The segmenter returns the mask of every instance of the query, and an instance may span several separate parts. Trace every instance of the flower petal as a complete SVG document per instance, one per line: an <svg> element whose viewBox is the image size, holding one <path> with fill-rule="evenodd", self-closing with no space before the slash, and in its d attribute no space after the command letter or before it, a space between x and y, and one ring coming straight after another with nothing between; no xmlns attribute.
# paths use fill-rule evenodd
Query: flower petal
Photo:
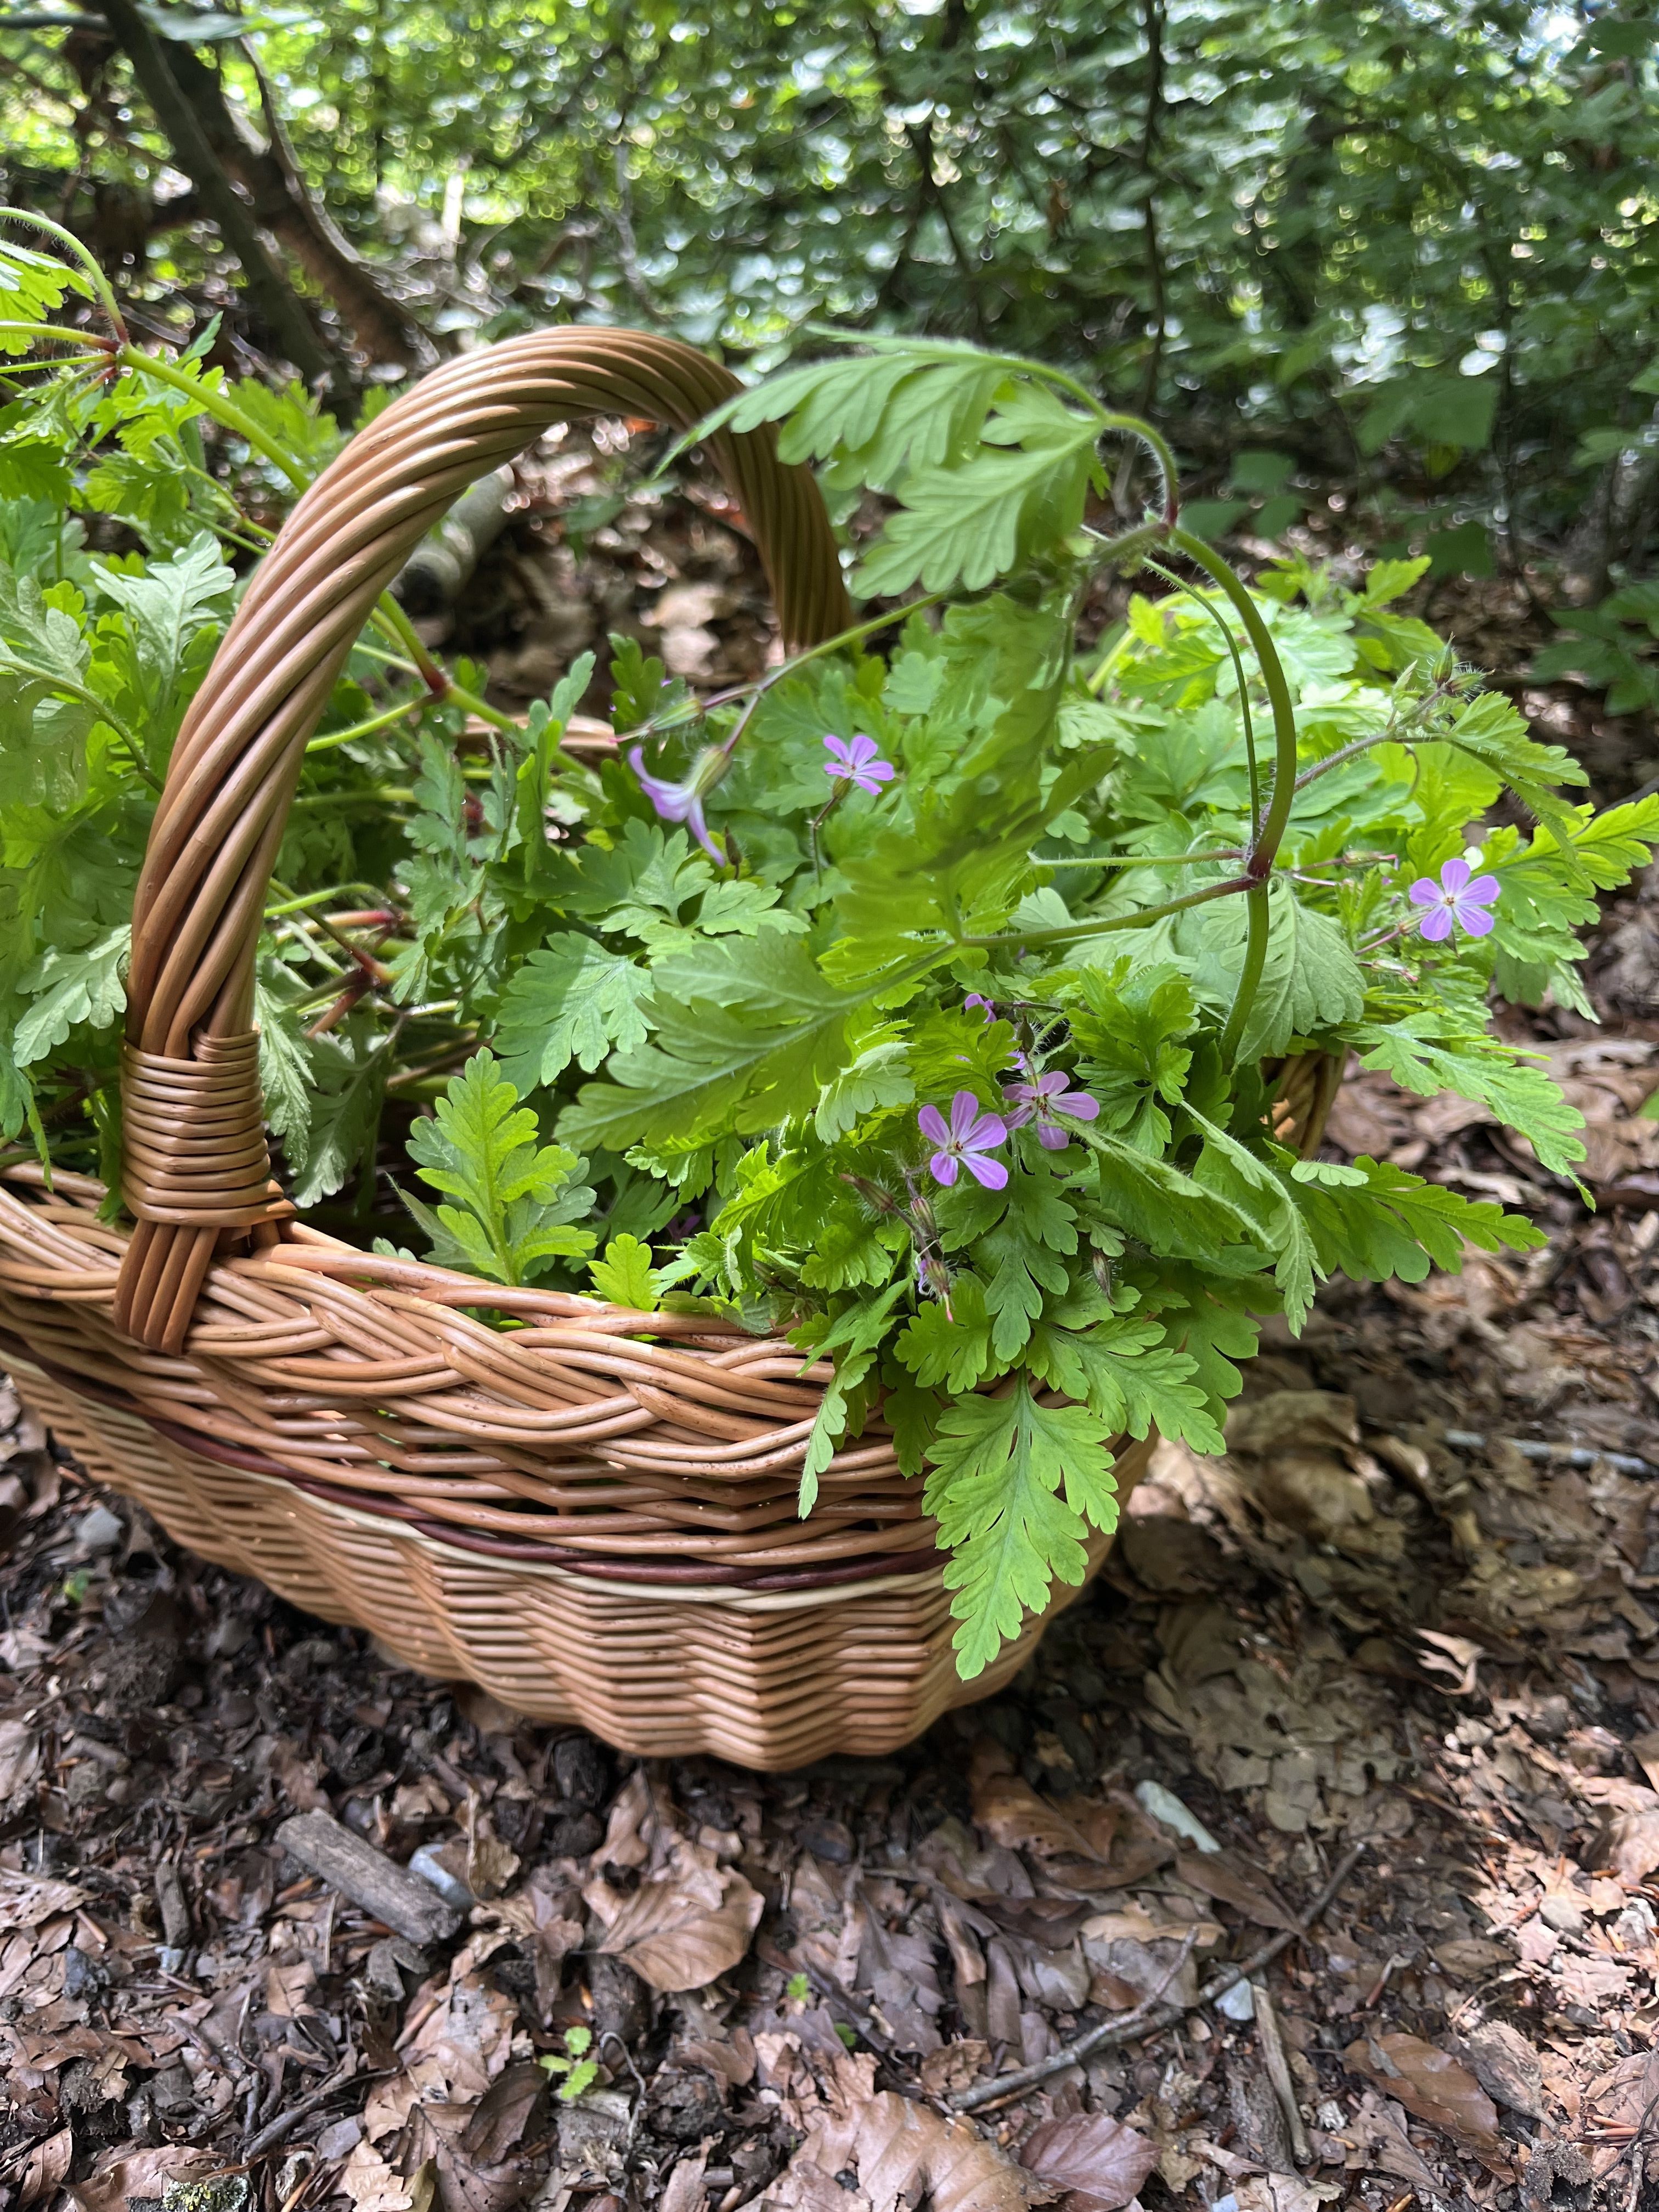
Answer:
<svg viewBox="0 0 1659 2212"><path fill-rule="evenodd" d="M1431 942L1439 942L1449 938L1453 930L1453 916L1449 904L1441 903L1424 914L1419 926L1421 936Z"/></svg>
<svg viewBox="0 0 1659 2212"><path fill-rule="evenodd" d="M1441 902L1443 895L1439 885L1431 879L1425 878L1416 879L1409 888L1407 895L1413 903L1424 907L1432 906Z"/></svg>
<svg viewBox="0 0 1659 2212"><path fill-rule="evenodd" d="M1066 1148L1069 1142L1067 1133L1053 1121L1039 1121L1037 1132L1038 1142L1044 1150L1057 1152Z"/></svg>
<svg viewBox="0 0 1659 2212"><path fill-rule="evenodd" d="M643 792L661 819L677 823L685 821L694 802L692 796L684 786L651 775L645 769L642 746L635 745L629 754L629 763Z"/></svg>
<svg viewBox="0 0 1659 2212"><path fill-rule="evenodd" d="M714 843L706 823L701 795L690 799L684 817L693 836L717 867L724 867L726 864L726 856L721 848Z"/></svg>
<svg viewBox="0 0 1659 2212"><path fill-rule="evenodd" d="M1440 872L1440 880L1443 889L1447 894L1455 896L1463 890L1469 880L1471 871L1468 862L1460 855L1453 858L1443 864Z"/></svg>
<svg viewBox="0 0 1659 2212"><path fill-rule="evenodd" d="M981 1113L979 1101L973 1091L962 1088L955 1093L951 1101L950 1121L951 1137L959 1144L966 1142Z"/></svg>
<svg viewBox="0 0 1659 2212"><path fill-rule="evenodd" d="M953 1185L957 1176L959 1162L957 1157L952 1152L940 1152L933 1154L929 1162L930 1171L937 1182L946 1187Z"/></svg>
<svg viewBox="0 0 1659 2212"><path fill-rule="evenodd" d="M1099 1103L1092 1095L1083 1091L1068 1092L1054 1102L1057 1107L1069 1114L1074 1119L1082 1122L1092 1122L1097 1118L1101 1109Z"/></svg>
<svg viewBox="0 0 1659 2212"><path fill-rule="evenodd" d="M950 1132L942 1115L935 1105L929 1103L924 1105L918 1112L918 1123L922 1134L931 1142L936 1145L944 1145L951 1140Z"/></svg>
<svg viewBox="0 0 1659 2212"><path fill-rule="evenodd" d="M850 765L856 769L874 758L878 750L877 742L867 734L860 732L855 734L846 749L846 757Z"/></svg>
<svg viewBox="0 0 1659 2212"><path fill-rule="evenodd" d="M1008 1133L1006 1124L997 1115L987 1113L979 1118L961 1139L964 1152L980 1152L993 1149L1006 1142Z"/></svg>
<svg viewBox="0 0 1659 2212"><path fill-rule="evenodd" d="M1460 896L1459 903L1478 902L1483 904L1490 904L1496 901L1501 891L1501 884L1496 876L1484 875L1476 878L1466 886Z"/></svg>
<svg viewBox="0 0 1659 2212"><path fill-rule="evenodd" d="M983 1187L995 1191L1003 1188L1008 1182L1008 1170L1001 1163L981 1154L969 1154L964 1162L969 1171Z"/></svg>
<svg viewBox="0 0 1659 2212"><path fill-rule="evenodd" d="M1495 918L1484 906L1470 904L1459 901L1454 909L1458 925L1471 937L1480 938L1491 933L1495 927Z"/></svg>

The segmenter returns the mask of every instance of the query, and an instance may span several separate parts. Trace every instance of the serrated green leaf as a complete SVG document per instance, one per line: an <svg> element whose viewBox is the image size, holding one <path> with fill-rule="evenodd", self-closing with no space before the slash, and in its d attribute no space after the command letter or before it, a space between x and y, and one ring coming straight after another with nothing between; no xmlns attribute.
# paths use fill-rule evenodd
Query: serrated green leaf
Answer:
<svg viewBox="0 0 1659 2212"><path fill-rule="evenodd" d="M924 1506L939 1522L941 1540L952 1553L945 1577L953 1596L958 1672L967 1680L983 1672L1004 1643L1018 1635L1025 1616L1042 1609L1054 1579L1075 1586L1085 1578L1087 1527L1109 1534L1116 1525L1117 1506L1106 1426L1084 1406L1044 1407L1020 1376L1003 1397L969 1396L945 1409L928 1454L933 1468L924 1492Z"/></svg>
<svg viewBox="0 0 1659 2212"><path fill-rule="evenodd" d="M540 1146L535 1115L518 1104L518 1092L500 1073L491 1053L475 1054L437 1102L434 1119L416 1121L407 1146L422 1181L461 1205L438 1206L437 1219L461 1251L471 1271L514 1286L544 1273L551 1260L585 1255L595 1243L592 1232L570 1225L592 1204L592 1191L571 1181L581 1163L562 1146Z"/></svg>
<svg viewBox="0 0 1659 2212"><path fill-rule="evenodd" d="M503 1074L520 1096L554 1081L573 1060L589 1072L598 1067L612 1045L629 1048L643 1042L648 1031L638 1007L651 981L647 971L627 956L596 939L572 932L556 935L529 954L511 977L501 1001L496 1041Z"/></svg>
<svg viewBox="0 0 1659 2212"><path fill-rule="evenodd" d="M1365 1024L1353 1032L1364 1070L1382 1069L1403 1088L1429 1097L1448 1090L1486 1106L1531 1144L1541 1164L1553 1173L1571 1176L1587 1155L1577 1132L1584 1127L1582 1114L1568 1103L1552 1078L1534 1059L1489 1036L1445 1035L1441 1017L1428 1010L1390 1024Z"/></svg>
<svg viewBox="0 0 1659 2212"><path fill-rule="evenodd" d="M659 1304L659 1289L650 1247L629 1234L612 1237L606 1244L603 1257L587 1261L588 1274L597 1294L611 1304L631 1310L652 1313Z"/></svg>
<svg viewBox="0 0 1659 2212"><path fill-rule="evenodd" d="M32 1001L16 1024L13 1048L18 1067L26 1067L45 1058L68 1040L72 1030L83 1024L98 1030L110 1027L126 1007L124 972L131 942L131 926L121 925L82 951L67 951L53 945L40 956L22 978L21 988Z"/></svg>
<svg viewBox="0 0 1659 2212"><path fill-rule="evenodd" d="M1198 1362L1169 1346L1162 1323L1149 1316L1110 1315L1079 1327L1062 1304L1036 1327L1024 1363L1034 1375L1070 1399L1087 1404L1110 1433L1145 1437L1155 1423L1161 1433L1206 1454L1221 1451L1224 1441L1196 1377Z"/></svg>
<svg viewBox="0 0 1659 2212"><path fill-rule="evenodd" d="M259 980L256 980L254 1017L259 1033L259 1065L266 1119L273 1131L283 1139L289 1164L296 1172L304 1167L308 1154L314 1081L309 1046L293 1012Z"/></svg>
<svg viewBox="0 0 1659 2212"><path fill-rule="evenodd" d="M992 1369L988 1319L983 1286L973 1274L963 1272L951 1279L949 1308L940 1300L923 1304L902 1333L896 1347L896 1357L925 1389L947 1389L953 1395L971 1390Z"/></svg>
<svg viewBox="0 0 1659 2212"><path fill-rule="evenodd" d="M1548 1240L1534 1224L1487 1201L1471 1200L1447 1188L1362 1155L1338 1178L1327 1163L1297 1162L1289 1170L1296 1200L1309 1224L1322 1267L1357 1280L1420 1282L1432 1266L1454 1273L1461 1271L1465 1249L1531 1251L1541 1248Z"/></svg>
<svg viewBox="0 0 1659 2212"><path fill-rule="evenodd" d="M717 939L671 960L653 972L651 993L640 1008L653 1033L653 1042L612 1056L607 1082L586 1085L561 1121L560 1130L583 1148L614 1150L727 1128L746 1134L815 1109L823 1084L844 1062L848 1021L872 994L840 993L829 985L799 939L763 932L753 940Z"/></svg>

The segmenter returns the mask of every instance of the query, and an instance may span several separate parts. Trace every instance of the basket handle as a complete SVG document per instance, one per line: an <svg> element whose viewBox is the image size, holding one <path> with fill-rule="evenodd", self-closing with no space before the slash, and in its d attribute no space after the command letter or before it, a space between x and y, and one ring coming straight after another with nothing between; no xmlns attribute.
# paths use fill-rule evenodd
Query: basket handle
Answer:
<svg viewBox="0 0 1659 2212"><path fill-rule="evenodd" d="M252 1018L254 958L267 889L309 740L354 641L380 594L465 485L512 458L553 422L597 413L645 417L684 432L740 387L729 371L678 340L641 332L568 326L476 350L436 370L354 439L299 501L254 576L179 732L155 818L136 896L122 1075L125 1200L137 1222L120 1266L113 1310L117 1327L155 1350L180 1350L205 1273L225 1231L275 1242L292 1209L270 1176ZM848 625L851 617L827 514L811 475L779 462L772 428L715 434L708 447L747 518L774 592L786 647L815 645Z"/></svg>

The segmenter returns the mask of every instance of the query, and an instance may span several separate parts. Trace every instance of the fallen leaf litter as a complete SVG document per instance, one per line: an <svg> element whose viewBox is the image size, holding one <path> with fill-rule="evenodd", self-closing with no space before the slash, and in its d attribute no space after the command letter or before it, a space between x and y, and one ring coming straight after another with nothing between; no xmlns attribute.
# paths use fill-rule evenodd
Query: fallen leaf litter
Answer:
<svg viewBox="0 0 1659 2212"><path fill-rule="evenodd" d="M1637 1012L1598 1039L1562 1017L1549 1043L1593 1121L1591 1218L1486 1127L1361 1077L1339 1106L1332 1140L1531 1207L1554 1231L1547 1253L1417 1286L1327 1297L1299 1346L1275 1336L1254 1366L1219 1462L1162 1446L1097 1591L1064 1619L1012 1690L894 1757L763 1778L700 1760L641 1765L390 1666L353 1632L327 1628L176 1551L120 1498L98 1492L0 1390L0 2190L24 2210L501 2212L669 2212L1188 2205L1297 2212L1323 2204L1633 2207L1659 2170L1659 1533L1650 1512L1659 1448L1659 1126L1635 1112L1659 1083L1659 1023ZM1639 896L1609 921L1626 989L1637 938L1659 957L1659 905Z"/></svg>

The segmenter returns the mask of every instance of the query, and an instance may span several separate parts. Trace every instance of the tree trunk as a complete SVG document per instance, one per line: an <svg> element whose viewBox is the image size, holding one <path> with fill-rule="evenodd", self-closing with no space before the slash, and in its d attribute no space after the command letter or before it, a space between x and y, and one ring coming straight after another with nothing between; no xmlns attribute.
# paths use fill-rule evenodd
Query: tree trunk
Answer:
<svg viewBox="0 0 1659 2212"><path fill-rule="evenodd" d="M342 411L354 404L351 381L345 361L319 335L301 302L266 247L253 217L210 145L194 110L181 93L166 51L134 0L104 0L103 12L168 141L179 169L193 181L203 208L240 264L253 305L294 366L307 381L327 381L333 405Z"/></svg>
<svg viewBox="0 0 1659 2212"><path fill-rule="evenodd" d="M436 351L418 323L339 232L301 178L263 70L245 41L244 50L258 81L270 143L261 144L246 120L225 97L220 77L186 45L175 47L170 58L174 77L216 159L249 195L256 220L289 250L314 283L331 299L361 351L372 361L411 368L431 365Z"/></svg>
<svg viewBox="0 0 1659 2212"><path fill-rule="evenodd" d="M418 324L337 231L300 178L256 60L272 143L262 144L226 99L219 76L186 44L161 40L132 0L112 0L101 9L173 148L178 167L192 179L202 210L217 226L227 246L240 262L252 302L283 350L308 382L326 379L334 410L343 414L356 404L348 363L324 338L260 235L262 228L289 248L315 284L332 301L362 353L373 361L413 368L430 364L435 351Z"/></svg>

